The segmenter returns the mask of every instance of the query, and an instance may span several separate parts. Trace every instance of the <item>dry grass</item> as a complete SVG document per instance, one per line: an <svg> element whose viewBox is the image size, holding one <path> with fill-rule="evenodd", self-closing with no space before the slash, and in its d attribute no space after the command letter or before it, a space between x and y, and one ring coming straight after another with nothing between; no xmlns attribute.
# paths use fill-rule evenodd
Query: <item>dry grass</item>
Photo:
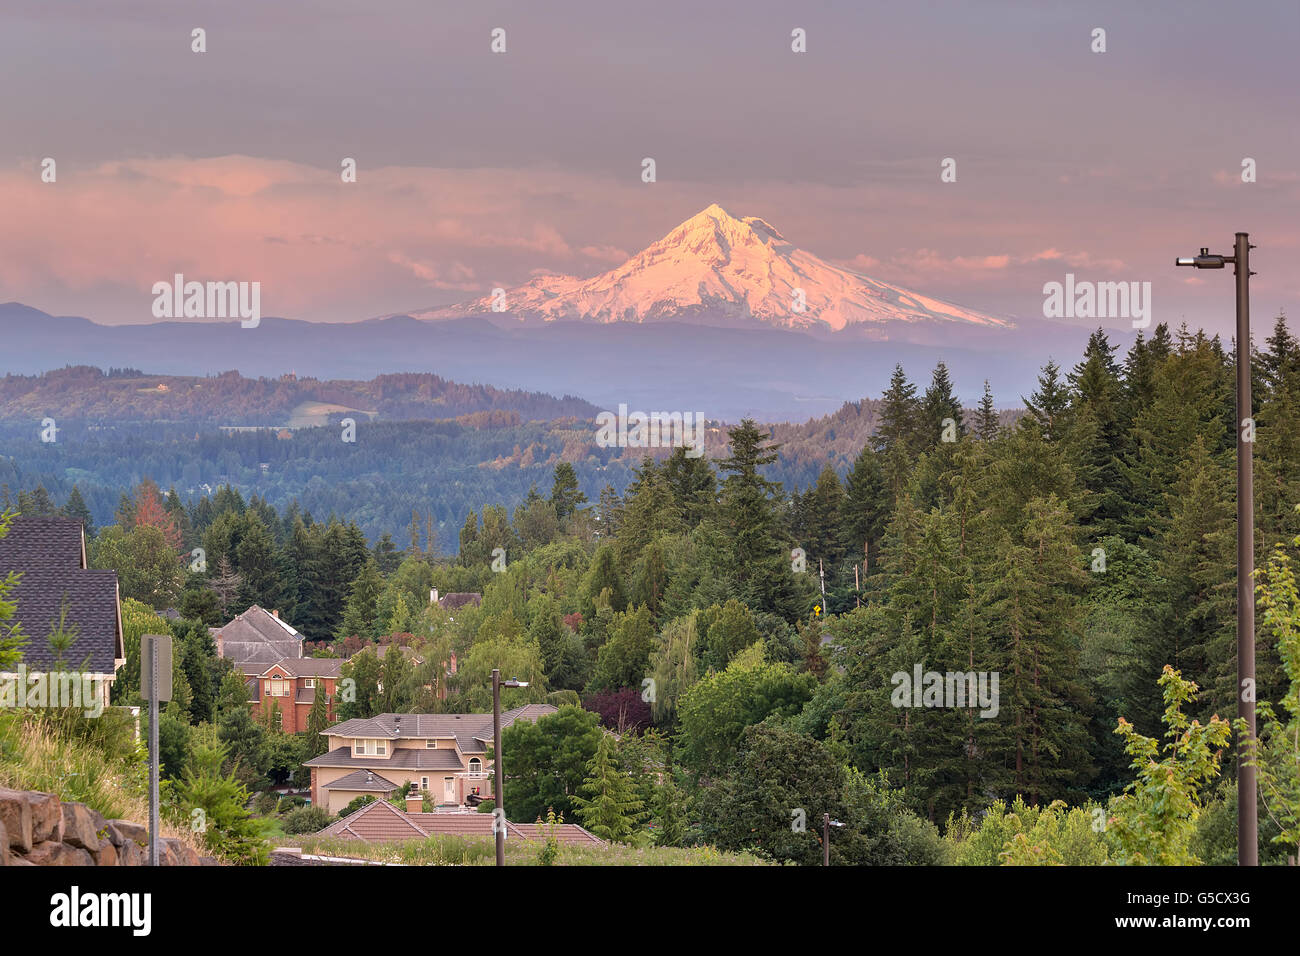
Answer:
<svg viewBox="0 0 1300 956"><path fill-rule="evenodd" d="M110 819L124 819L148 825L148 787L147 756L143 747L134 741L134 726L117 711L108 711L95 722L60 711L0 711L0 787L53 793L62 800L81 802ZM162 835L177 838L202 853L207 853L188 830L161 822Z"/></svg>

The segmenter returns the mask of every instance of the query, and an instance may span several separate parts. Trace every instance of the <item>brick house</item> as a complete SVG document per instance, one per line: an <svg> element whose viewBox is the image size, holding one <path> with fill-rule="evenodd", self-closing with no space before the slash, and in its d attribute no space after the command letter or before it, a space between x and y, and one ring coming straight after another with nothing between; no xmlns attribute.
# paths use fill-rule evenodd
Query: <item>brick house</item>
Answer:
<svg viewBox="0 0 1300 956"><path fill-rule="evenodd" d="M280 714L280 726L287 733L307 732L310 712L315 700L318 686L323 690L328 721L335 720L335 702L341 667L344 661L336 658L289 658L278 661L259 674L248 679L252 711L255 717L260 717L266 708L275 706Z"/></svg>
<svg viewBox="0 0 1300 956"><path fill-rule="evenodd" d="M409 782L412 793L428 793L436 805L462 807L472 795L490 799L493 793L490 761L485 757L493 735L492 714L381 714L371 718L349 720L325 730L329 751L304 763L311 771L311 803L336 813L362 794L384 799ZM520 719L534 721L558 710L550 704L530 704L501 713L503 729Z"/></svg>
<svg viewBox="0 0 1300 956"><path fill-rule="evenodd" d="M278 611L268 611L254 604L225 625L210 629L216 645L218 656L232 661L236 670L248 677L258 676L274 663L286 659L298 659L303 657L303 635L286 622L280 619Z"/></svg>

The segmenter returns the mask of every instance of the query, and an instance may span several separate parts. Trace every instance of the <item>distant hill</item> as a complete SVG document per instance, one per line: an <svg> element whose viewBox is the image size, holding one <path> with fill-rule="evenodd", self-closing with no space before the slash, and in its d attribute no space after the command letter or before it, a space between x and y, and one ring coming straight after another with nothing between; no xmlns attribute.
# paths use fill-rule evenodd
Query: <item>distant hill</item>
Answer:
<svg viewBox="0 0 1300 956"><path fill-rule="evenodd" d="M471 424L486 426L535 421L591 418L600 410L586 401L568 396L558 399L544 393L460 384L429 373L383 374L367 381L323 380L286 375L276 378L248 378L234 371L206 377L144 374L138 370L74 366L33 376L7 375L0 379L0 422L30 422L46 417L111 424L159 422L244 426L318 426L351 414L374 420L436 420L475 417Z"/></svg>
<svg viewBox="0 0 1300 956"><path fill-rule="evenodd" d="M237 321L176 321L107 327L82 318L53 316L18 303L0 304L0 373L36 374L66 365L127 366L163 375L200 376L237 368L243 376L277 379L288 371L325 380L366 380L396 372L434 373L450 380L557 395L577 395L608 410L626 402L631 409L702 412L708 418L734 422L747 415L766 421L799 421L836 412L845 402L884 392L895 363L902 363L911 379L925 383L938 360L947 364L960 399L977 402L987 377L999 405L1011 405L1032 392L1039 369L1047 357L1075 360L1090 330L1055 322L1020 320L1014 329L960 322L885 322L869 326L882 332L886 342L837 333L835 339L758 323L740 329L664 319L643 323L558 320L533 324L487 316L422 321L406 316L336 324L263 317L258 328L243 329ZM1120 331L1110 339L1127 350L1133 336ZM912 340L900 342L893 332L903 330Z"/></svg>

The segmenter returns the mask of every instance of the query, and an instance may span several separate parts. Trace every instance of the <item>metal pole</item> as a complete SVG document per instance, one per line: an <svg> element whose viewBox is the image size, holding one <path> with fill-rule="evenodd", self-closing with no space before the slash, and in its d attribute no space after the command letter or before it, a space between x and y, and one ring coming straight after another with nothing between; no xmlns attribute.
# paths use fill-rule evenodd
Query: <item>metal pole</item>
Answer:
<svg viewBox="0 0 1300 956"><path fill-rule="evenodd" d="M160 866L159 853L159 741L158 724L159 708L158 643L156 638L151 638L149 642L150 648L149 739L149 800L150 866Z"/></svg>
<svg viewBox="0 0 1300 956"><path fill-rule="evenodd" d="M499 669L494 668L492 672L493 700L493 728L495 804L494 827L496 858L496 866L504 866L505 816L503 806L503 780L500 709L500 686Z"/></svg>
<svg viewBox="0 0 1300 956"><path fill-rule="evenodd" d="M1255 706L1254 549L1254 530L1252 441L1246 439L1246 420L1252 413L1249 302L1249 245L1247 233L1237 232L1235 245L1236 307L1237 439L1237 625L1238 691L1237 717L1245 722L1250 739L1254 740L1256 729ZM1246 753L1239 738L1237 791L1238 807L1238 862L1240 866L1258 866L1256 768L1246 764Z"/></svg>
<svg viewBox="0 0 1300 956"><path fill-rule="evenodd" d="M829 867L830 863L829 825L829 813L823 813L823 836L824 858L824 866Z"/></svg>

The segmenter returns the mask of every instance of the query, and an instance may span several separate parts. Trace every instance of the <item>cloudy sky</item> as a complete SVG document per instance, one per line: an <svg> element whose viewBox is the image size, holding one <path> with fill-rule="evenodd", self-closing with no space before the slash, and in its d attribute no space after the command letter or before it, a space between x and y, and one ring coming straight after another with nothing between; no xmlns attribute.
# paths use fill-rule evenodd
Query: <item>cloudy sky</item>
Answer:
<svg viewBox="0 0 1300 956"><path fill-rule="evenodd" d="M1172 259L1207 245L1226 252L1237 229L1256 240L1254 294L1257 327L1281 309L1300 315L1300 102L1293 55L1300 40L1300 5L1293 1L1060 3L1037 0L864 4L759 0L529 3L321 0L310 2L130 0L90 5L6 0L0 23L0 298L110 323L151 321L152 284L182 271L189 279L260 280L264 314L337 322L455 302L550 271L587 276L606 270L712 202L769 221L794 243L828 260L999 316L1042 316L1043 283L1065 278L1152 282L1155 320L1230 329L1231 275L1175 270ZM358 183L340 182L342 158L357 159ZM940 160L957 159L957 182L940 182ZM191 29L206 29L207 53L191 53ZM658 182L641 182L642 158L656 159ZM57 182L40 182L43 158L57 161ZM494 27L506 30L506 54L489 50ZM1257 161L1258 182L1241 182L1243 158ZM790 51L793 28L806 30L807 53ZM1096 27L1106 29L1106 53L1090 51Z"/></svg>

